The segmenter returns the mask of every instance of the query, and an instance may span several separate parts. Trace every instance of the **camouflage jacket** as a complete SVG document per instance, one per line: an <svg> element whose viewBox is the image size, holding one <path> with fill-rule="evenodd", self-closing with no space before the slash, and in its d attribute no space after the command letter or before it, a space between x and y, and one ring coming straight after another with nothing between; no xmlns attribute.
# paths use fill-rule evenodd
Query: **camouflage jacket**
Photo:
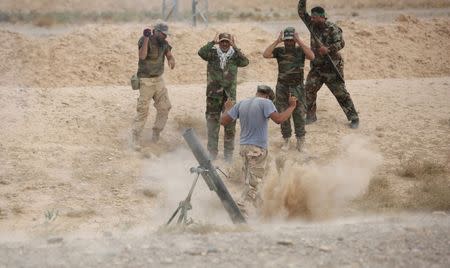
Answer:
<svg viewBox="0 0 450 268"><path fill-rule="evenodd" d="M215 97L220 98L225 95L236 101L236 93L237 77L238 67L244 67L249 64L249 60L238 48L234 47L235 53L227 63L223 71L220 67L220 60L217 51L218 48L214 47L214 42L209 42L199 49L198 54L203 60L208 61L207 68L207 86L206 95L209 97Z"/></svg>
<svg viewBox="0 0 450 268"><path fill-rule="evenodd" d="M305 55L303 51L300 47L296 46L295 48L291 49L287 49L284 47L276 47L272 53L273 57L277 60L278 64L278 82L287 85L295 85L303 83L303 71L305 59Z"/></svg>
<svg viewBox="0 0 450 268"><path fill-rule="evenodd" d="M306 11L306 0L299 0L298 7L298 13L300 17L311 31L319 40L323 45L329 49L329 54L331 58L335 64L340 70L343 66L343 60L341 55L339 51L345 46L342 29L334 23L327 21L325 23L325 28L319 28L312 25L310 15ZM311 63L311 68L317 68L315 67L326 69L330 65L324 56L322 56L318 53L318 49L320 45L311 35L311 48L315 55L315 59Z"/></svg>
<svg viewBox="0 0 450 268"><path fill-rule="evenodd" d="M162 43L158 43L156 39L152 35L148 42L148 50L147 57L143 60L139 58L137 76L140 78L147 78L159 76L163 74L164 70L165 57L166 53L172 49L166 40ZM138 40L138 45L139 49L143 46L144 38L143 36Z"/></svg>

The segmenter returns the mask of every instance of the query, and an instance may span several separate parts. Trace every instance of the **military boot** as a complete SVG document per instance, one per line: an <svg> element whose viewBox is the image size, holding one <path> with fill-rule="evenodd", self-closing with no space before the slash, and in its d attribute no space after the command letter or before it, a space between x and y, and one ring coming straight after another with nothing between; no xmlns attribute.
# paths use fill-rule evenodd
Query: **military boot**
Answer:
<svg viewBox="0 0 450 268"><path fill-rule="evenodd" d="M306 117L305 124L311 124L317 121L317 118L315 114L308 114Z"/></svg>
<svg viewBox="0 0 450 268"><path fill-rule="evenodd" d="M281 148L282 151L288 151L289 149L289 140L291 139L287 138L283 138L283 144Z"/></svg>
<svg viewBox="0 0 450 268"><path fill-rule="evenodd" d="M304 146L305 140L305 136L301 136L303 137L297 137L296 149L300 152L302 151Z"/></svg>

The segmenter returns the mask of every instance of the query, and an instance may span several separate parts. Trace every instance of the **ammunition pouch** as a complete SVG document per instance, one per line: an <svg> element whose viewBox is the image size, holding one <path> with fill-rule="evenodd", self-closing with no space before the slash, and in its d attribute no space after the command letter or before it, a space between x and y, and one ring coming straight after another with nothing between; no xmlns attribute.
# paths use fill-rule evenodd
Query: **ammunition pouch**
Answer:
<svg viewBox="0 0 450 268"><path fill-rule="evenodd" d="M140 88L140 78L136 75L138 74L133 74L130 80L132 89L135 90L141 89Z"/></svg>

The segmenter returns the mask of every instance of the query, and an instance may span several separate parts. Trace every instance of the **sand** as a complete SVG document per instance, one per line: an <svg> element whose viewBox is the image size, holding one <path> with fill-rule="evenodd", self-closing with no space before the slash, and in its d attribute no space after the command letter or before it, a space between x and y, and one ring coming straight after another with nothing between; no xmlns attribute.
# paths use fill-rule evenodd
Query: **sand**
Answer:
<svg viewBox="0 0 450 268"><path fill-rule="evenodd" d="M233 227L216 196L200 181L194 193L192 218L201 225L197 230L164 230L160 228L187 193L194 177L187 171L197 163L181 137L184 128L193 127L202 141L206 142L204 114L206 64L196 55L198 48L221 30L236 34L239 45L252 63L239 71L238 99L252 96L257 84L275 85L276 68L275 61L262 59L261 53L281 28L298 22L274 22L216 23L207 28L194 28L182 23L171 24L171 41L177 62L176 70L166 70L165 77L173 106L160 143L154 145L150 140L154 111L152 106L145 132L143 151L137 152L130 147L130 128L135 112L137 92L131 90L127 80L136 69L136 42L145 23L72 25L40 30L31 26L2 24L0 28L0 116L0 257L2 266L104 266L112 260L116 266L181 265L206 266L204 255L219 266L252 265L295 265L302 261L310 266L368 266L380 264L390 266L433 265L439 267L448 266L450 163L450 31L450 19L443 17L418 18L401 10L394 21L373 22L358 17L339 20L347 42L343 52L347 85L361 118L360 129L352 130L336 101L325 86L318 93L318 122L307 126L306 151L301 155L292 148L286 153L281 151L281 136L277 125L270 123L270 169L264 188L265 207L262 218L251 220L249 227ZM235 151L235 165L226 165L219 156L217 163L230 177L224 179L233 196L237 196L242 185L238 155ZM237 253L247 250L259 256L259 262ZM299 26L302 38L309 39L303 28Z"/></svg>

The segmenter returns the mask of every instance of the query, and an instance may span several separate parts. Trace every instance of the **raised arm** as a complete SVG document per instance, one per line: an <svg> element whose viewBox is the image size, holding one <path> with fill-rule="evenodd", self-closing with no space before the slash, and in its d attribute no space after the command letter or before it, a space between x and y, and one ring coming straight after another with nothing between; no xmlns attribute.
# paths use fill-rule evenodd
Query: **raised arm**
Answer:
<svg viewBox="0 0 450 268"><path fill-rule="evenodd" d="M298 13L299 17L303 20L305 24L309 27L311 22L311 18L309 14L307 13L306 8L306 0L299 0L298 5Z"/></svg>
<svg viewBox="0 0 450 268"><path fill-rule="evenodd" d="M148 53L148 46L149 38L151 34L152 30L148 28L147 28L143 30L143 35L141 38L138 43L139 49L139 59L143 60L147 57Z"/></svg>
<svg viewBox="0 0 450 268"><path fill-rule="evenodd" d="M279 34L278 38L270 45L269 45L263 53L263 57L266 58L273 58L273 51L276 47L278 44L282 42L282 30Z"/></svg>
<svg viewBox="0 0 450 268"><path fill-rule="evenodd" d="M297 98L293 96L289 96L289 107L284 111L280 113L276 112L273 112L270 116L270 117L275 123L279 124L285 121L289 118L296 107L297 103Z"/></svg>
<svg viewBox="0 0 450 268"><path fill-rule="evenodd" d="M244 67L248 65L249 64L249 60L248 59L236 45L236 40L234 35L232 35L231 45L235 51L237 58L237 59L236 63L238 67Z"/></svg>
<svg viewBox="0 0 450 268"><path fill-rule="evenodd" d="M297 32L295 32L294 35L294 39L297 44L301 47L305 55L306 59L310 60L310 61L314 60L315 56L314 53L309 46L306 45L300 38Z"/></svg>
<svg viewBox="0 0 450 268"><path fill-rule="evenodd" d="M198 54L203 60L208 61L211 59L211 50L215 44L215 42L213 41L211 41L199 49Z"/></svg>

